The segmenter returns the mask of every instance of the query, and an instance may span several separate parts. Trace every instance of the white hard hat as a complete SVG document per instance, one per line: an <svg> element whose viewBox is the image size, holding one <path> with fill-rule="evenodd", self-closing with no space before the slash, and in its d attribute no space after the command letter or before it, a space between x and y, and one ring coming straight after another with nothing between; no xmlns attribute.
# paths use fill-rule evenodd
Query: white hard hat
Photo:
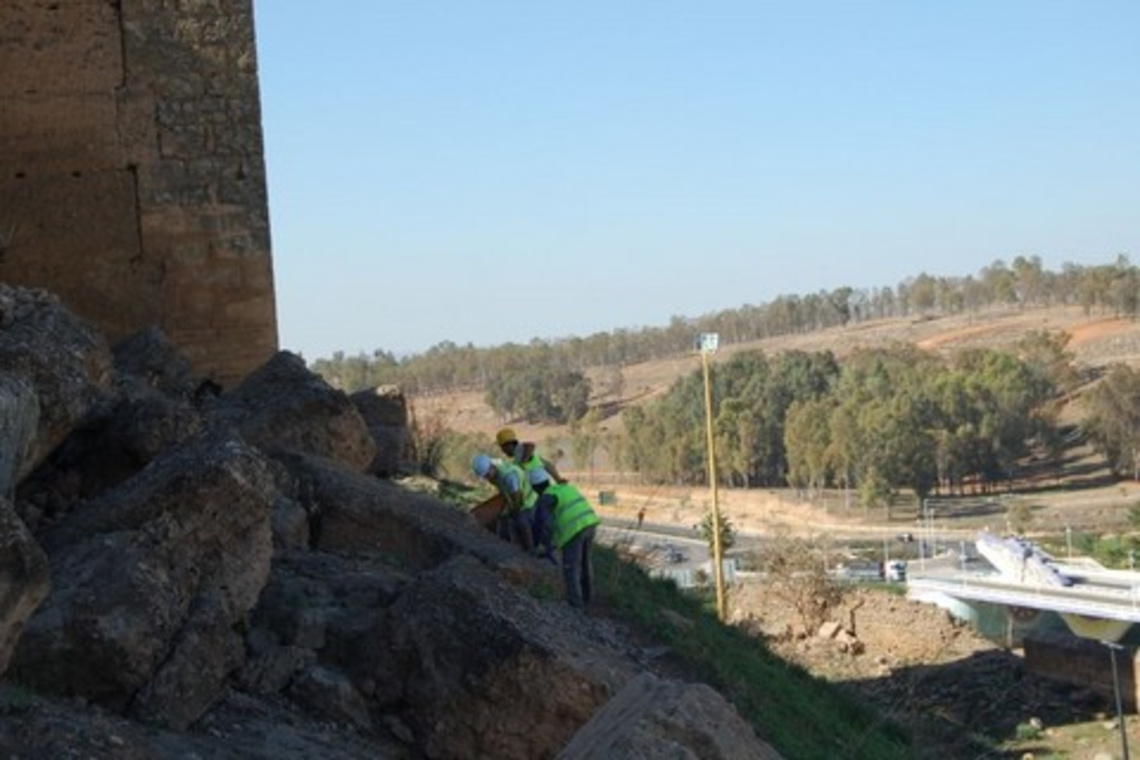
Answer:
<svg viewBox="0 0 1140 760"><path fill-rule="evenodd" d="M476 454L472 461L472 468L477 477L484 478L488 474L492 466L492 461L490 457L485 454Z"/></svg>
<svg viewBox="0 0 1140 760"><path fill-rule="evenodd" d="M537 467L528 471L529 482L533 485L537 485L550 480L550 477L547 471L541 467Z"/></svg>

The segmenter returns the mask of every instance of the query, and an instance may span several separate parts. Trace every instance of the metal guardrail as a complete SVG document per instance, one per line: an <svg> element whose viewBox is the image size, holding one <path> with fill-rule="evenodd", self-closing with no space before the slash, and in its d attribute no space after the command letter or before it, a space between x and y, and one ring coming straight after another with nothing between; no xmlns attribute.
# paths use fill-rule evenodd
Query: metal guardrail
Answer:
<svg viewBox="0 0 1140 760"><path fill-rule="evenodd" d="M1068 587L1038 585L1030 586L992 576L973 575L966 573L947 578L931 576L912 576L908 581L908 594L919 596L923 593L933 592L964 600L980 601L1084 616L1092 618L1117 620L1140 623L1140 585L1127 588L1098 586L1080 584Z"/></svg>

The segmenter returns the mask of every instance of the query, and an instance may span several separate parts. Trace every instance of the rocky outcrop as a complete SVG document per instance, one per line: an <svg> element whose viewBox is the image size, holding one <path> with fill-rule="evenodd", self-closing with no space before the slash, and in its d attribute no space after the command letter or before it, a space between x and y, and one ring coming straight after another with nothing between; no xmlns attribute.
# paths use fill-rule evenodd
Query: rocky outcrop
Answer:
<svg viewBox="0 0 1140 760"><path fill-rule="evenodd" d="M19 481L50 453L92 409L112 391L112 356L105 340L61 305L56 297L42 290L10 287L0 282L0 367L7 374L23 378L36 392L39 409L37 431L27 450L15 464L15 480ZM12 444L0 445L0 450Z"/></svg>
<svg viewBox="0 0 1140 760"><path fill-rule="evenodd" d="M349 397L364 419L369 433L377 446L377 453L369 468L369 472L380 477L393 477L403 470L410 440L407 402L402 392L397 386L384 385L354 393Z"/></svg>
<svg viewBox="0 0 1140 760"><path fill-rule="evenodd" d="M404 690L403 699L408 707L405 717L422 741L429 756L456 758L512 757L525 758L550 757L635 673L636 665L604 628L563 605L541 604L471 557L460 557L421 577L392 607L392 617L402 623L393 629L392 652Z"/></svg>
<svg viewBox="0 0 1140 760"><path fill-rule="evenodd" d="M276 486L267 460L237 438L206 436L175 450L129 482L89 504L41 537L51 559L55 590L24 632L11 667L20 681L49 692L79 696L165 724L184 726L197 719L219 694L226 676L244 661L244 643L238 631L268 578L272 547L270 516Z"/></svg>
<svg viewBox="0 0 1140 760"><path fill-rule="evenodd" d="M171 758L553 758L610 704L639 706L627 732L608 740L613 752L642 743L679 757L741 749L740 757L770 757L748 749L746 725L713 692L671 685L654 687L654 699L669 706L655 713L636 698L614 701L646 666L639 651L606 619L586 616L562 603L556 568L527 556L482 528L468 513L382 477L377 462L401 453L376 450L378 440L348 397L308 371L297 356L281 352L230 393L196 381L160 333L146 332L116 347L112 373L106 350L48 298L19 296L34 306L28 319L61 329L0 336L0 346L19 346L17 371L0 375L0 438L0 472L16 490L15 506L0 498L0 753L24 757ZM43 424L36 408L65 390L89 399ZM57 369L42 341L72 341ZM692 710L693 722L672 713Z"/></svg>
<svg viewBox="0 0 1140 760"><path fill-rule="evenodd" d="M117 394L99 405L68 436L21 486L19 496L24 505L23 517L33 528L57 522L82 503L95 498L133 477L160 455L189 440L202 430L202 416L187 398L168 395L132 376L123 376L116 382Z"/></svg>
<svg viewBox="0 0 1140 760"><path fill-rule="evenodd" d="M220 416L226 422L238 427L248 442L269 452L293 451L311 454L337 461L359 472L366 472L376 456L376 445L369 434L366 424L346 394L329 386L321 377L309 371L300 356L282 350L253 373L237 388L224 396Z"/></svg>

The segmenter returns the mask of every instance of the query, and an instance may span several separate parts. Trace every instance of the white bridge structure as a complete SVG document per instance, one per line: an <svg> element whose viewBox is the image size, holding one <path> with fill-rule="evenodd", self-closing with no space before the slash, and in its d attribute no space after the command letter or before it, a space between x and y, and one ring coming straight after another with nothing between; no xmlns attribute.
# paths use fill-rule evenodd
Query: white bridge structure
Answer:
<svg viewBox="0 0 1140 760"><path fill-rule="evenodd" d="M1001 538L983 531L975 542L978 551L994 569L972 569L963 561L927 561L916 571L912 562L908 579L908 597L936 604L969 621L990 638L1011 640L1028 630L1060 620L1074 635L1103 642L1120 642L1140 620L1140 573L1107 569L1094 562L1061 562L1025 539L1014 537Z"/></svg>

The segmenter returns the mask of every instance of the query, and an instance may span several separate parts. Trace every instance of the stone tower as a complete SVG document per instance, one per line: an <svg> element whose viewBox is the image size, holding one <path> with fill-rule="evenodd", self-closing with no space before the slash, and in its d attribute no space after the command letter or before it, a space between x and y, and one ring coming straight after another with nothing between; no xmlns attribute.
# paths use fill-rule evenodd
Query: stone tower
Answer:
<svg viewBox="0 0 1140 760"><path fill-rule="evenodd" d="M229 386L266 360L278 348L252 0L4 0L0 5L0 282L49 288L114 341L151 324L160 326L199 371Z"/></svg>

